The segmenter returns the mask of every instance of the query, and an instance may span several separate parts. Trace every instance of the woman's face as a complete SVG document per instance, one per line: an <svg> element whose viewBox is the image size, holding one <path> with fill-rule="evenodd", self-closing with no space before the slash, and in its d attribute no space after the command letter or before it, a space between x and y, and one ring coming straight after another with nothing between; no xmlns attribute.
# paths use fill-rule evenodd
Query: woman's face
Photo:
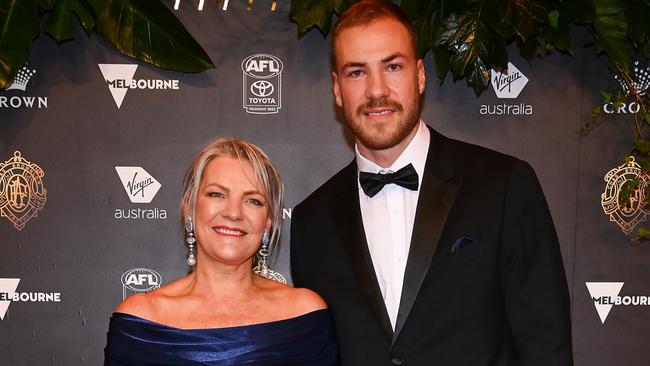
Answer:
<svg viewBox="0 0 650 366"><path fill-rule="evenodd" d="M248 162L229 157L216 157L211 160L206 167L199 188L196 201L194 223L199 253L197 261L214 261L230 265L239 265L251 260L259 247L264 230L270 228L271 224L267 201L262 193L262 187L257 180L252 165Z"/></svg>

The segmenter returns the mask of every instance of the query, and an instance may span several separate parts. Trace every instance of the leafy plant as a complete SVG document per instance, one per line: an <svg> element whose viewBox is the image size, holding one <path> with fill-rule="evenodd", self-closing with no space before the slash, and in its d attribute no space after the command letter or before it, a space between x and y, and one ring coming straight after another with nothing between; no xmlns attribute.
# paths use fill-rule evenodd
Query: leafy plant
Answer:
<svg viewBox="0 0 650 366"><path fill-rule="evenodd" d="M199 72L215 66L206 53L168 8L158 0L141 1L137 0L0 0L0 88L4 87L13 79L20 68L29 61L33 41L44 31L58 43L73 40L75 36L75 19L80 23L87 35L95 31L122 53L162 68L185 72Z"/></svg>

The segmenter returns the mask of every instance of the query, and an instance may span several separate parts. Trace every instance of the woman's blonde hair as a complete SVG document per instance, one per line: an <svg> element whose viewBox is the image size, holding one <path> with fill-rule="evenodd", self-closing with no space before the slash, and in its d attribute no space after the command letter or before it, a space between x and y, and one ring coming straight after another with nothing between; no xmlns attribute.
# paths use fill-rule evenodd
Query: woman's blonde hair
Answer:
<svg viewBox="0 0 650 366"><path fill-rule="evenodd" d="M206 167L211 160L217 157L228 157L238 159L242 165L244 161L251 164L255 173L255 177L261 186L263 196L267 202L267 210L272 222L271 224L269 249L272 253L279 240L282 224L282 211L284 188L282 178L271 162L267 155L257 146L249 142L237 139L225 138L215 138L206 145L196 156L185 174L182 190L183 194L180 208L181 214L181 223L183 227L188 217L195 218L195 207L200 184Z"/></svg>

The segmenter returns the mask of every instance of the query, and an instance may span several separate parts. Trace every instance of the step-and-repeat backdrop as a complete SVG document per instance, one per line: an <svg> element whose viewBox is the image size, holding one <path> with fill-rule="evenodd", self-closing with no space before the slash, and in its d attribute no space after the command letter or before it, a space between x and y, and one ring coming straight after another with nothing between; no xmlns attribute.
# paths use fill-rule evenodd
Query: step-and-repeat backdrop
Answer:
<svg viewBox="0 0 650 366"><path fill-rule="evenodd" d="M0 365L101 365L108 321L115 305L131 293L150 290L188 273L178 210L182 175L199 148L214 136L234 136L255 142L269 154L286 180L287 195L284 212L285 234L273 265L289 276L288 233L293 207L353 158L352 137L343 124L332 97L329 67L329 41L314 30L298 41L295 25L288 20L289 4L282 2L273 13L265 2L256 2L251 13L244 1L231 3L227 11L208 1L200 12L194 2L183 2L176 13L218 66L200 74L171 73L121 55L95 35L88 37L78 28L76 41L58 45L43 34L36 40L30 63L23 68L10 89L0 92ZM638 204L620 208L615 197L618 184L634 174L634 166L620 168L634 132L630 120L639 105L601 105L608 120L586 137L580 137L581 126L592 121L592 109L602 104L600 90L621 88L603 59L590 49L577 47L573 55L552 54L529 63L511 49L510 79L493 73L491 88L478 97L463 82L437 81L429 54L426 60L428 78L422 119L445 135L498 150L531 162L541 180L559 236L571 294L576 365L650 365L647 340L650 335L650 244L633 245L623 232L646 217ZM639 60L638 73L647 73L648 61ZM577 46L584 42L578 32L573 40Z"/></svg>

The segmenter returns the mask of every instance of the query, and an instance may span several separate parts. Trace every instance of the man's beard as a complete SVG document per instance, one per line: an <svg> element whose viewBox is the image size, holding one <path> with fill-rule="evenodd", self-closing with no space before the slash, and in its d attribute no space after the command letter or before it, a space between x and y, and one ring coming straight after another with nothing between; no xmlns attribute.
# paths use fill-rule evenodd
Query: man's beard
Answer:
<svg viewBox="0 0 650 366"><path fill-rule="evenodd" d="M347 124L355 134L357 140L365 147L372 150L384 150L396 146L406 138L413 130L419 121L419 99L416 98L404 115L403 118L398 120L371 126L363 126L362 119L366 110L373 108L389 108L393 110L395 114L404 112L404 107L398 102L385 98L379 99L369 99L366 103L359 106L356 111L355 115L350 115L349 109L344 108Z"/></svg>

